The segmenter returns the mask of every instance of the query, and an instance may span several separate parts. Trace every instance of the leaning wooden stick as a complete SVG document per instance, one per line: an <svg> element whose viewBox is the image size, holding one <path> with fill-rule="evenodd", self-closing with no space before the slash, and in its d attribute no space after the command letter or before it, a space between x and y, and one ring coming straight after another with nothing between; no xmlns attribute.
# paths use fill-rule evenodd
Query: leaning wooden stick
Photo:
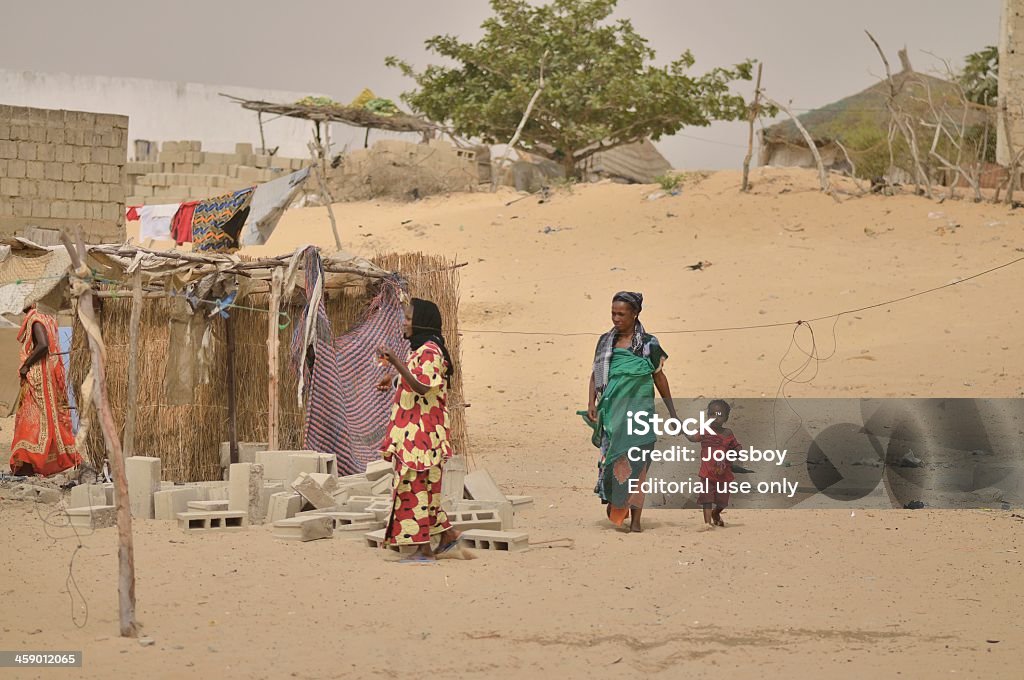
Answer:
<svg viewBox="0 0 1024 680"><path fill-rule="evenodd" d="M121 446L107 396L105 380L105 348L93 308L93 293L90 280L90 273L85 264L86 250L80 229L77 235L77 251L66 231L61 233L61 240L65 246L73 267L69 274L72 295L77 301L76 308L83 327L87 334L92 357L92 369L93 383L91 392L101 428L115 485L115 502L117 514L119 575L118 580L118 591L120 630L123 637L135 637L137 633L135 614L135 586L132 532L127 483Z"/></svg>

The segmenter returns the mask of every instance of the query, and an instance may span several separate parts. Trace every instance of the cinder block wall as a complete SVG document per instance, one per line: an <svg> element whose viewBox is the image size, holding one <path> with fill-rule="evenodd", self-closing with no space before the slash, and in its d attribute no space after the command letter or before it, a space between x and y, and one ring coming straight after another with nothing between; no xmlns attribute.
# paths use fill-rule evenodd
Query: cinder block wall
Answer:
<svg viewBox="0 0 1024 680"><path fill-rule="evenodd" d="M0 235L36 237L41 233L52 236L62 228L81 225L88 243L121 242L125 235L125 175L128 117L119 115L16 107L0 105Z"/></svg>

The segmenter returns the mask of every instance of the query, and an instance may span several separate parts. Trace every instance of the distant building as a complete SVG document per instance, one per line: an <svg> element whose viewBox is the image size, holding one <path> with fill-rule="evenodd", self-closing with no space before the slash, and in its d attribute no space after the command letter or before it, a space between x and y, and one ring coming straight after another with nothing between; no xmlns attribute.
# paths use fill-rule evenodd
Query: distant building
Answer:
<svg viewBox="0 0 1024 680"><path fill-rule="evenodd" d="M260 99L271 102L290 103L317 93L274 90L132 78L31 72L0 69L0 105L54 109L109 112L129 117L128 145L129 160L155 160L156 145L144 144L181 140L197 140L207 152L234 153L237 143L251 143L256 149L261 146L257 114L219 95L225 93L249 99ZM264 117L264 135L267 148L284 157L304 158L310 155L307 145L311 138L311 127L308 122L285 117ZM347 143L363 142L364 131L340 125L331 129L331 138L338 150Z"/></svg>

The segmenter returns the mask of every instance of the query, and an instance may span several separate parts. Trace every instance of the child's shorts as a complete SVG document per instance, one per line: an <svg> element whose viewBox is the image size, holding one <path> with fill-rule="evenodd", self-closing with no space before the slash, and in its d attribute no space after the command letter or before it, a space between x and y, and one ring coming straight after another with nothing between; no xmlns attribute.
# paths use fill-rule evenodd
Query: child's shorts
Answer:
<svg viewBox="0 0 1024 680"><path fill-rule="evenodd" d="M709 492L698 494L696 502L700 505L714 505L720 508L726 508L729 503L730 494L727 492L723 493L716 490L716 484L715 480L709 480Z"/></svg>

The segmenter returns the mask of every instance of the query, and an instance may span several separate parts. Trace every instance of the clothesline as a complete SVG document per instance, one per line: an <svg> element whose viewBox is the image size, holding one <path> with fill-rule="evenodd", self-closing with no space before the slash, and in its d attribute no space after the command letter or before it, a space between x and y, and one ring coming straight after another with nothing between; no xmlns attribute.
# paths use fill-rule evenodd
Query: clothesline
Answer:
<svg viewBox="0 0 1024 680"><path fill-rule="evenodd" d="M240 247L265 244L281 216L309 174L309 167L271 181L207 199L175 203L126 207L126 221L140 221L140 236L145 239L173 240L179 245L188 242L194 243L194 249L209 252L233 252Z"/></svg>

